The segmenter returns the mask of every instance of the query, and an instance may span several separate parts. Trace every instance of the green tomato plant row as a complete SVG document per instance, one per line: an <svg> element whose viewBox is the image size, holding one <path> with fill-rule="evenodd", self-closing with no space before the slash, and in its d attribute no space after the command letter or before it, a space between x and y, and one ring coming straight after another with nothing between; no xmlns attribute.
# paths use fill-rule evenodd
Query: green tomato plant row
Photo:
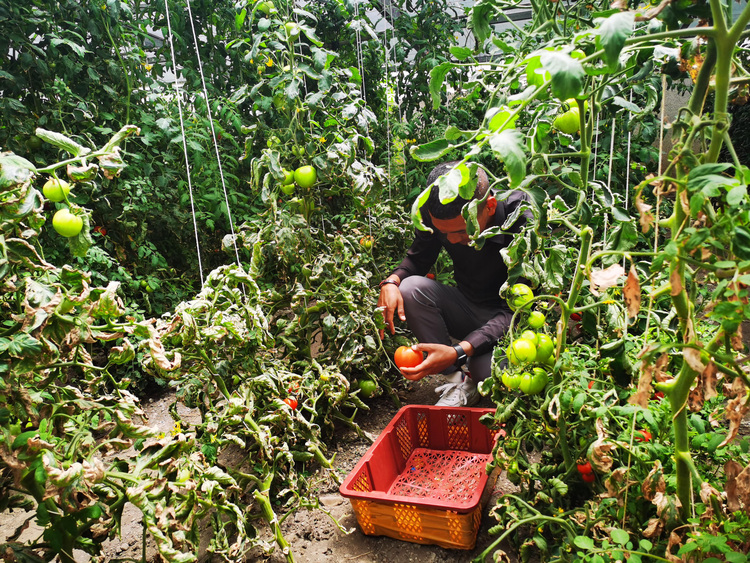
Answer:
<svg viewBox="0 0 750 563"><path fill-rule="evenodd" d="M495 509L499 540L475 560L484 562L502 541L529 524L536 529L517 546L525 559L535 552L545 560L672 560L697 549L737 559L748 539L747 533L727 533L721 547L710 546L701 538L716 525L734 531L747 522L735 491L735 476L749 467L748 440L737 435L747 406L750 381L742 364L745 350L738 327L748 317L748 168L736 158L727 132L729 97L741 94L748 76L731 62L746 55L742 43L750 17L747 7L730 14L718 2L706 5L711 16L693 28L694 16L676 5L663 12L579 3L532 3L531 24L499 34L489 23L510 4L482 0L470 12L478 49L452 48L456 60L436 67L432 74L433 100L438 105L445 74L454 68L482 64L482 83L491 98L483 125L474 129L447 128L443 137L414 148L413 157L430 162L461 151L466 168L484 158L500 196L509 188L528 192L535 220L504 253L510 276L505 294L511 306L519 296L513 284L525 278L538 294L518 308L508 340L496 349L494 376L480 387L498 403L495 422L505 425L495 458L523 486L520 495L505 495ZM632 148L623 141L638 135L629 118L647 132L663 90L651 69L679 78L673 59L659 57L667 46L682 56L681 65L701 61L688 102L671 125L672 147L661 169L656 159L627 169L620 155ZM532 341L521 334L532 306L548 306L555 344L551 382L537 394L513 392L515 370L536 359ZM447 199L461 193L459 174L449 175L440 187ZM713 418L723 418L726 430L703 435ZM496 50L488 66L474 58L485 49ZM476 207L464 211L468 226L476 225ZM504 234L501 227L476 237L474 244L481 245L483 237ZM577 125L553 118L563 112L578 118ZM592 539L592 528L601 524L610 532ZM530 452L540 452L542 461L531 461ZM716 289L702 289L703 278ZM703 297L711 307L699 310ZM728 162L720 162L725 146Z"/></svg>

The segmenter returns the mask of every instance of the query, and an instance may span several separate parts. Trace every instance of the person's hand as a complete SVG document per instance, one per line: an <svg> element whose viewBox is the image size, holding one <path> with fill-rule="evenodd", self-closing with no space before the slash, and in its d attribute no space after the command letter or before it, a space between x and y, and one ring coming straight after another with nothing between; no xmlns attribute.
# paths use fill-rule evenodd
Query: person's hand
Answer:
<svg viewBox="0 0 750 563"><path fill-rule="evenodd" d="M428 375L438 374L455 364L457 357L456 351L452 346L432 343L420 343L413 346L414 349L427 354L426 358L419 365L412 368L401 368L401 371L405 378L413 381L417 381Z"/></svg>
<svg viewBox="0 0 750 563"><path fill-rule="evenodd" d="M384 284L381 288L377 306L383 313L386 327L389 328L391 335L395 335L394 314L395 312L403 323L406 319L403 298L399 289L395 284ZM384 335L384 330L380 330L380 338L383 339Z"/></svg>

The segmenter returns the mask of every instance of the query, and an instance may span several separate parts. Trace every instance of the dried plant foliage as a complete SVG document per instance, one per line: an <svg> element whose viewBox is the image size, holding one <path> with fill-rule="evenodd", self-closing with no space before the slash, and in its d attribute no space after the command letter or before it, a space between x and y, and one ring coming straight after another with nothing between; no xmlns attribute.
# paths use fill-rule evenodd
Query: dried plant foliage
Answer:
<svg viewBox="0 0 750 563"><path fill-rule="evenodd" d="M644 364L642 368L637 390L628 400L628 404L636 405L647 409L653 391L652 384L653 380L660 381L664 381L664 369L667 365L669 361L669 355L663 354L652 364Z"/></svg>
<svg viewBox="0 0 750 563"><path fill-rule="evenodd" d="M634 266L631 266L626 282L623 289L623 296L626 306L627 313L629 318L636 318L640 312L641 300L641 289L638 277Z"/></svg>
<svg viewBox="0 0 750 563"><path fill-rule="evenodd" d="M728 432L726 437L719 447L725 446L733 440L738 434L742 421L750 408L750 400L744 391L745 387L742 379L736 378L733 384L733 388L737 390L734 398L727 402L725 410L725 417L729 424Z"/></svg>
<svg viewBox="0 0 750 563"><path fill-rule="evenodd" d="M617 285L619 278L625 275L625 269L619 264L614 264L605 269L592 270L589 276L589 280L591 285L591 290L593 294L598 296L600 292L609 288Z"/></svg>

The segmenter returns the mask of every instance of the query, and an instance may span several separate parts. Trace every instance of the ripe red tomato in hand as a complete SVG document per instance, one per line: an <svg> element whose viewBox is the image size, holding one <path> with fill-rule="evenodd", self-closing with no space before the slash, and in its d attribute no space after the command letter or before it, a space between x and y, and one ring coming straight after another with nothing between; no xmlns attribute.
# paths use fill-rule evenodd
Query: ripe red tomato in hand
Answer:
<svg viewBox="0 0 750 563"><path fill-rule="evenodd" d="M410 347L405 346L401 346L395 351L394 358L394 362L399 369L406 367L407 368L412 368L417 366L422 363L423 359L422 353L419 352Z"/></svg>

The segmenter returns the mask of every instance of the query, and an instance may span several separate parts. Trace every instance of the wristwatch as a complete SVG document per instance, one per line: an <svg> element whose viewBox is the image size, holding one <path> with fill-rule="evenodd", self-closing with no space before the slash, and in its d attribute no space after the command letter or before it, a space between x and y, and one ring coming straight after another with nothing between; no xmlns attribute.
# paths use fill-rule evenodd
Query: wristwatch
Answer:
<svg viewBox="0 0 750 563"><path fill-rule="evenodd" d="M457 344L453 346L453 347L457 354L457 358L456 363L457 367L464 365L468 359L467 354L461 346Z"/></svg>
<svg viewBox="0 0 750 563"><path fill-rule="evenodd" d="M399 288L400 284L398 281L390 279L386 279L380 282L378 287L381 288L385 285L392 284Z"/></svg>

